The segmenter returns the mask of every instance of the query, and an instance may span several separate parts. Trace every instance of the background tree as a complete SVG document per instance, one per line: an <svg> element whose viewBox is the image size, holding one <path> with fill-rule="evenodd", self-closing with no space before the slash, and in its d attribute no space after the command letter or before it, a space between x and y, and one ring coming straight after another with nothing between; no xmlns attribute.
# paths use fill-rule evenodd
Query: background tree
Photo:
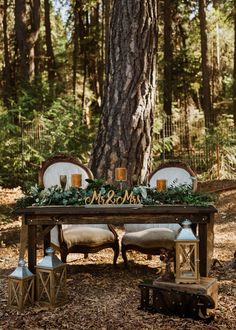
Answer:
<svg viewBox="0 0 236 330"><path fill-rule="evenodd" d="M155 72L155 60L157 40L157 0L146 0L148 1L136 0L131 2L128 0L115 0L112 12L109 45L109 61L107 71L106 84L104 93L103 110L97 136L91 158L91 169L96 177L104 177L109 180L114 179L114 171L116 167L125 166L128 170L128 179L130 183L136 183L140 180L143 181L147 173L151 150L153 113L153 108L155 104L155 83L156 79Z"/></svg>
<svg viewBox="0 0 236 330"><path fill-rule="evenodd" d="M164 49L164 56L163 61L164 59L163 88L163 109L165 113L170 117L172 113L172 86L173 80L172 82L173 59L173 42L172 38L173 10L174 4L173 0L164 1L164 16L163 14L164 20L164 41L163 45Z"/></svg>
<svg viewBox="0 0 236 330"><path fill-rule="evenodd" d="M31 10L30 13L30 24L31 28L28 34L29 59L29 73L30 81L39 77L39 55L40 57L39 43L40 23L41 23L40 16L41 3L40 0L31 0L30 5Z"/></svg>
<svg viewBox="0 0 236 330"><path fill-rule="evenodd" d="M206 127L209 127L211 123L215 122L212 106L210 88L210 73L209 69L210 67L209 62L208 45L207 38L206 15L205 11L206 9L206 1L204 0L199 0L199 16L200 24L201 46L201 54L202 76L202 106L205 118L205 123Z"/></svg>
<svg viewBox="0 0 236 330"><path fill-rule="evenodd" d="M233 14L234 20L234 60L233 77L233 110L234 122L235 128L236 126L236 0L234 0Z"/></svg>
<svg viewBox="0 0 236 330"><path fill-rule="evenodd" d="M19 0L15 2L15 26L17 46L19 50L20 68L20 75L22 83L25 85L29 82L32 82L35 76L35 48L38 38L39 34L40 22L40 0L30 0L30 7L28 8L25 0ZM31 12L27 16L27 8ZM29 20L30 24L27 21Z"/></svg>
<svg viewBox="0 0 236 330"><path fill-rule="evenodd" d="M21 80L24 84L29 81L29 59L28 61L29 55L27 45L27 38L26 7L26 1L24 0L19 0L15 2L15 27L16 35L17 49L19 50L20 66L20 74Z"/></svg>
<svg viewBox="0 0 236 330"><path fill-rule="evenodd" d="M54 93L54 86L56 70L56 66L54 53L52 41L51 20L50 16L51 8L49 0L44 0L44 15L45 35L46 51L46 55L47 59L46 64L48 76L48 82L50 91L49 93L52 97Z"/></svg>
<svg viewBox="0 0 236 330"><path fill-rule="evenodd" d="M79 43L79 34L80 28L83 28L83 26L79 28L79 2L80 1L76 0L74 4L73 11L74 24L73 37L73 55L72 60L73 66L72 64L73 78L72 77L73 94L76 102L77 95L76 97L77 91L77 69L78 63ZM82 98L82 107L84 103L84 96ZM83 94L84 95L84 91Z"/></svg>
<svg viewBox="0 0 236 330"><path fill-rule="evenodd" d="M11 72L10 57L9 50L8 31L8 0L4 0L3 7L3 16L2 20L3 28L3 35L4 51L3 49L4 55L4 59L3 78L5 86L4 91L4 103L9 105L9 101L8 100L11 94L10 95L10 90L12 82L11 76L12 78Z"/></svg>

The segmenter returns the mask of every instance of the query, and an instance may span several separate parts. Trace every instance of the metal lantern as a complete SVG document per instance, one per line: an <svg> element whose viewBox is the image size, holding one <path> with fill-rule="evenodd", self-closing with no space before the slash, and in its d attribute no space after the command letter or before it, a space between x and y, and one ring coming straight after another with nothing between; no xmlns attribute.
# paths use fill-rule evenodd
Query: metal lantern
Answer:
<svg viewBox="0 0 236 330"><path fill-rule="evenodd" d="M53 248L49 247L46 251L46 256L37 264L36 269L37 298L37 300L39 303L53 307L64 304L66 301L66 264L62 263L60 259L56 256Z"/></svg>
<svg viewBox="0 0 236 330"><path fill-rule="evenodd" d="M16 308L21 311L27 306L34 304L34 276L26 266L25 260L20 259L17 267L8 277L8 306Z"/></svg>
<svg viewBox="0 0 236 330"><path fill-rule="evenodd" d="M182 224L182 228L175 241L176 253L176 276L175 283L200 283L199 266L199 241L194 234L191 228L191 221L186 219Z"/></svg>

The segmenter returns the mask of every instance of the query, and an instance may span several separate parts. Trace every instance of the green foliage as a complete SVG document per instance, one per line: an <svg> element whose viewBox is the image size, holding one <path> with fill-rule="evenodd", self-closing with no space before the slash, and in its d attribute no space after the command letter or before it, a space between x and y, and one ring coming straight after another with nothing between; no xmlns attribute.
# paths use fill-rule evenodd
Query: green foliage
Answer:
<svg viewBox="0 0 236 330"><path fill-rule="evenodd" d="M40 142L41 148L45 150L45 152L47 148L47 153L44 155L47 157L52 154L61 153L67 153L75 155L80 155L81 161L85 162L88 158L88 151L93 139L94 133L94 127L88 128L83 122L82 117L83 113L81 108L77 106L74 106L72 100L57 99L48 110L46 114L42 116L45 126L45 131L42 135Z"/></svg>
<svg viewBox="0 0 236 330"><path fill-rule="evenodd" d="M19 185L24 187L26 183L31 186L37 179L37 175L41 161L53 155L64 153L78 157L83 163L87 162L95 132L94 128L97 124L96 116L94 116L90 128L83 123L83 111L79 106L75 106L73 101L69 98L58 98L50 104L47 100L47 95L45 95L45 101L37 105L33 95L32 99L29 94L24 94L21 99L8 110L0 107L0 127L5 127L0 132L0 152L1 156L0 161L0 185L11 187Z"/></svg>
<svg viewBox="0 0 236 330"><path fill-rule="evenodd" d="M207 193L201 192L194 192L190 186L186 185L179 185L177 186L172 186L163 191L159 192L153 188L148 190L147 194L147 198L143 200L143 204L153 205L157 204L161 205L166 204L174 205L178 204L183 205L206 206L214 202L214 196Z"/></svg>
<svg viewBox="0 0 236 330"><path fill-rule="evenodd" d="M209 128L206 133L206 144L212 147L210 149L216 151L212 154L212 158L213 166L204 174L209 178L213 179L217 178L224 179L235 179L236 157L236 134L233 121L233 117L230 115L222 115L218 117L217 124L213 127Z"/></svg>
<svg viewBox="0 0 236 330"><path fill-rule="evenodd" d="M102 178L98 178L100 179L86 179L87 183L88 181L88 185L86 189L86 190L92 194L93 191L95 191L102 194L106 194L109 190L115 190L113 191L117 192L117 188L118 189L116 185L114 185L106 183L104 179Z"/></svg>
<svg viewBox="0 0 236 330"><path fill-rule="evenodd" d="M173 136L163 136L163 132L164 122L165 122L167 118L166 114L165 114L160 111L156 113L154 118L153 129L153 133L152 154L152 164L155 168L157 166L160 154L164 154L172 151L173 149L174 144L174 140Z"/></svg>
<svg viewBox="0 0 236 330"><path fill-rule="evenodd" d="M57 186L51 186L53 187L43 189L36 185L31 187L28 195L24 196L17 200L16 204L16 208L23 208L32 205L42 206L47 205L80 205L84 200L87 196L86 190L81 189L77 189L72 187L69 189L64 191L61 187Z"/></svg>
<svg viewBox="0 0 236 330"><path fill-rule="evenodd" d="M72 187L64 191L60 186L55 186L43 189L36 185L31 187L28 193L23 197L17 200L16 204L16 208L22 208L33 205L37 206L54 205L86 205L86 198L92 196L94 191L101 194L101 196L106 196L112 189L114 192L116 197L124 196L125 189L126 190L134 195L139 197L140 200L143 205L162 205L166 204L175 205L181 204L182 205L187 205L204 206L208 205L214 201L214 197L212 195L202 192L193 192L190 186L186 185L181 185L174 187L170 187L164 191L157 192L155 188L151 188L143 186L120 188L119 185L112 185L107 183L102 179L91 180L87 178L88 184L86 189Z"/></svg>

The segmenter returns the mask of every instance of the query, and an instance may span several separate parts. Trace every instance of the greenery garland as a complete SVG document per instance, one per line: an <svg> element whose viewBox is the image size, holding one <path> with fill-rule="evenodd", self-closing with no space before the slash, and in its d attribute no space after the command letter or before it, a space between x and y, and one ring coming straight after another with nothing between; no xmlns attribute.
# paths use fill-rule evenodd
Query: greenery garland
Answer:
<svg viewBox="0 0 236 330"><path fill-rule="evenodd" d="M49 188L43 188L36 185L31 187L28 193L23 197L16 201L16 208L23 208L29 206L63 205L85 205L88 198L91 199L95 191L96 193L105 198L109 194L110 190L114 192L114 197L117 198L124 196L126 191L130 194L137 197L141 204L146 205L163 205L167 204L174 205L182 205L205 206L213 203L215 199L213 195L205 192L193 192L190 185L184 185L172 186L163 191L159 192L156 189L145 186L123 187L106 183L103 179L94 179L96 180L87 179L88 184L85 189L71 187L67 190L63 190L60 186L53 186ZM96 200L93 204L97 204ZM127 200L124 204L128 204Z"/></svg>

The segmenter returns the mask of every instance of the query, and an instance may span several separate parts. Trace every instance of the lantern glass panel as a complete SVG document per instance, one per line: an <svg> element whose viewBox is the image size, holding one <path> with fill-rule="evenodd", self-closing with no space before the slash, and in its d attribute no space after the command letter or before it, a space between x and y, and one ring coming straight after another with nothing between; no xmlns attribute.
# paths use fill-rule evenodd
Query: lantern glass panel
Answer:
<svg viewBox="0 0 236 330"><path fill-rule="evenodd" d="M191 244L187 243L185 244L180 244L180 276L189 277L187 276L193 277L191 276L195 275L196 269L196 244Z"/></svg>

